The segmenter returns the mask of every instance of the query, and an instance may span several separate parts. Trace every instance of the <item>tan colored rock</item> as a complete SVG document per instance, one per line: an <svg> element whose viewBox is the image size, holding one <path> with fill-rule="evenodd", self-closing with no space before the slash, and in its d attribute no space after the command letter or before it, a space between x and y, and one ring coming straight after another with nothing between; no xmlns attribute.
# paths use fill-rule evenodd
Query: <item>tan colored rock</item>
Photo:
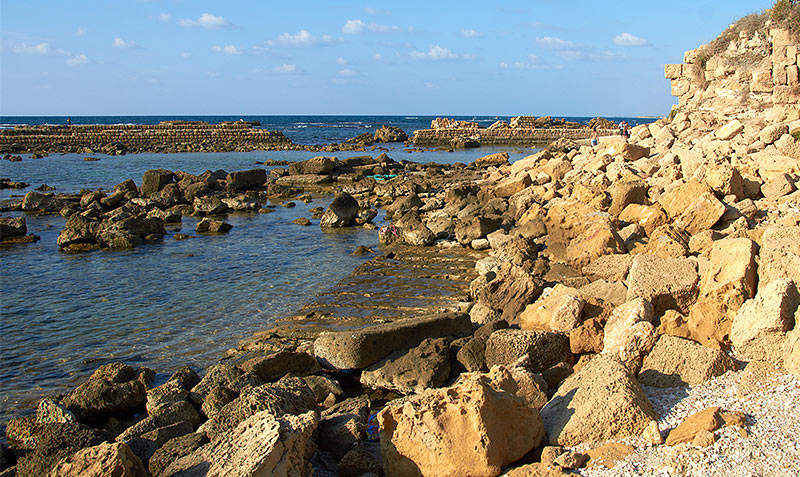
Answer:
<svg viewBox="0 0 800 477"><path fill-rule="evenodd" d="M656 316L660 316L668 309L674 309L686 313L694 302L697 295L699 278L697 274L697 264L691 260L680 258L671 259L650 255L635 255L627 280L628 290L628 301L642 298L652 303Z"/></svg>
<svg viewBox="0 0 800 477"><path fill-rule="evenodd" d="M704 194L712 190L707 186L695 180L691 180L671 190L660 197L658 201L670 218L677 218L697 200Z"/></svg>
<svg viewBox="0 0 800 477"><path fill-rule="evenodd" d="M521 358L526 356L530 358L527 366L534 372L541 372L562 361L571 361L568 338L562 334L544 331L509 329L501 329L492 333L486 343L485 358L488 368L497 365L507 366L511 365Z"/></svg>
<svg viewBox="0 0 800 477"><path fill-rule="evenodd" d="M737 396L744 398L753 393L762 392L766 389L772 388L780 384L781 377L785 375L785 371L774 363L756 360L752 360L745 365L737 386ZM793 334L790 331L789 335ZM787 342L792 338L790 337Z"/></svg>
<svg viewBox="0 0 800 477"><path fill-rule="evenodd" d="M378 415L385 472L389 475L449 476L454 475L495 476L501 474L501 469L540 445L544 437L544 429L539 411L526 405L525 401L504 389L486 375L470 373L462 376L458 383L449 388L433 390L390 403ZM509 375L507 381L513 381Z"/></svg>
<svg viewBox="0 0 800 477"><path fill-rule="evenodd" d="M581 313L585 302L581 297L578 290L558 284L547 297L527 306L519 316L520 328L525 329L535 329L568 333L580 324Z"/></svg>
<svg viewBox="0 0 800 477"><path fill-rule="evenodd" d="M523 173L518 175L509 177L499 182L494 188L494 193L496 197L507 198L523 190L532 184L530 176L526 173Z"/></svg>
<svg viewBox="0 0 800 477"><path fill-rule="evenodd" d="M610 220L604 220L596 221L580 235L574 240L569 243L567 247L567 260L570 265L579 269L588 264L600 256L612 254L619 254L626 251L624 242L617 232L616 228Z"/></svg>
<svg viewBox="0 0 800 477"><path fill-rule="evenodd" d="M719 139L727 141L731 139L741 133L744 129L744 125L738 120L734 119L728 123L723 126L715 132L715 136Z"/></svg>
<svg viewBox="0 0 800 477"><path fill-rule="evenodd" d="M785 134L789 132L789 128L784 124L775 124L764 127L766 128L762 129L759 135L759 139L766 145L770 145L776 141Z"/></svg>
<svg viewBox="0 0 800 477"><path fill-rule="evenodd" d="M716 436L711 432L702 430L697 433L692 441L692 446L697 447L707 447L711 445L716 441Z"/></svg>
<svg viewBox="0 0 800 477"><path fill-rule="evenodd" d="M658 205L650 206L638 204L628 204L619 216L621 221L640 225L649 236L657 228L667 223L667 216L663 209Z"/></svg>
<svg viewBox="0 0 800 477"><path fill-rule="evenodd" d="M725 213L726 209L725 205L720 201L710 192L706 192L689 205L677 219L675 223L691 235L707 230L714 226Z"/></svg>
<svg viewBox="0 0 800 477"><path fill-rule="evenodd" d="M475 164L477 167L498 166L507 165L509 160L509 154L506 152L497 153L483 156L475 160Z"/></svg>
<svg viewBox="0 0 800 477"><path fill-rule="evenodd" d="M650 235L650 239L646 247L638 252L658 256L664 258L681 258L686 256L689 251L689 245L690 235L684 230L670 224L666 224L655 229Z"/></svg>
<svg viewBox="0 0 800 477"><path fill-rule="evenodd" d="M720 239L714 243L710 256L710 264L700 280L700 290L697 302L692 308L687 321L693 338L700 343L715 347L728 341L731 323L740 306L755 295L757 278L756 269L756 244L747 238Z"/></svg>
<svg viewBox="0 0 800 477"><path fill-rule="evenodd" d="M598 257L582 269L583 273L592 280L604 279L610 281L621 281L626 278L633 260L632 256L628 254L611 254Z"/></svg>
<svg viewBox="0 0 800 477"><path fill-rule="evenodd" d="M604 336L604 326L602 321L596 318L592 318L587 320L578 327L571 331L569 337L570 349L573 354L594 353L599 353L603 350Z"/></svg>
<svg viewBox="0 0 800 477"><path fill-rule="evenodd" d="M761 191L765 198L772 200L775 200L794 192L797 188L792 177L784 173L785 174L780 174L766 181L761 187Z"/></svg>
<svg viewBox="0 0 800 477"><path fill-rule="evenodd" d="M127 444L121 443L103 443L96 446L84 449L58 463L50 472L50 477L145 477L147 474L141 460L135 455Z"/></svg>
<svg viewBox="0 0 800 477"><path fill-rule="evenodd" d="M609 213L617 217L629 204L644 204L647 200L647 183L638 179L634 180L627 180L614 183L609 189L611 197L611 204L609 208Z"/></svg>
<svg viewBox="0 0 800 477"><path fill-rule="evenodd" d="M589 457L588 467L600 467L611 468L615 467L618 462L623 460L634 452L634 447L624 444L611 442L585 452Z"/></svg>
<svg viewBox="0 0 800 477"><path fill-rule="evenodd" d="M712 378L737 369L736 363L725 353L719 350L708 348L689 340L666 335L661 335L652 350L645 358L638 376L639 381L644 385L654 387L676 387L699 384Z"/></svg>
<svg viewBox="0 0 800 477"><path fill-rule="evenodd" d="M669 446L673 446L682 443L689 443L693 441L699 432L713 432L722 427L724 423L720 413L721 407L712 407L696 413L688 417L677 427L668 434L665 444Z"/></svg>
<svg viewBox="0 0 800 477"><path fill-rule="evenodd" d="M796 326L794 330L787 333L786 339L784 345L783 361L785 369L796 377L800 378L800 326L796 325L799 320L800 322L800 317L796 316L795 318Z"/></svg>
<svg viewBox="0 0 800 477"><path fill-rule="evenodd" d="M679 78L682 74L682 70L683 64L666 64L664 69L665 73L665 79L673 80Z"/></svg>
<svg viewBox="0 0 800 477"><path fill-rule="evenodd" d="M800 283L800 239L800 226L787 226L775 225L766 229L763 235L759 257L760 261L758 273L761 286L778 279L787 278L794 280L795 284Z"/></svg>
<svg viewBox="0 0 800 477"><path fill-rule="evenodd" d="M765 286L761 287L754 298L744 303L738 311L732 323L730 336L731 341L737 352L748 358L782 364L787 331L795 327L795 314L800 304L800 295L793 281L786 279L782 279L771 282Z"/></svg>
<svg viewBox="0 0 800 477"><path fill-rule="evenodd" d="M635 374L641 366L643 357L648 353L656 343L657 337L653 323L653 309L649 302L639 297L614 309L605 326L602 353L612 355L618 358Z"/></svg>
<svg viewBox="0 0 800 477"><path fill-rule="evenodd" d="M664 439L659 428L658 421L652 421L645 430L642 436L643 438L653 445L660 445L664 443Z"/></svg>
<svg viewBox="0 0 800 477"><path fill-rule="evenodd" d="M758 176L765 181L784 173L797 174L800 169L800 162L795 158L773 152L764 152L754 154L750 157L756 161ZM790 138L790 135L785 135Z"/></svg>
<svg viewBox="0 0 800 477"><path fill-rule="evenodd" d="M640 435L656 417L651 405L635 378L618 358L606 355L598 355L563 382L554 396L545 406L541 412L550 445L574 446L583 443L594 443Z"/></svg>
<svg viewBox="0 0 800 477"><path fill-rule="evenodd" d="M579 290L584 299L588 300L593 298L612 305L617 306L622 304L626 301L627 295L627 288L621 281L609 282L601 279L594 281L589 284L582 287Z"/></svg>
<svg viewBox="0 0 800 477"><path fill-rule="evenodd" d="M721 197L729 196L731 195L735 196L737 201L744 199L744 184L743 179L738 169L726 163L714 164L707 167L704 179L705 183Z"/></svg>
<svg viewBox="0 0 800 477"><path fill-rule="evenodd" d="M574 476L574 474L563 471L560 467L554 466L550 466L537 462L536 462L512 469L502 475L505 477L567 477Z"/></svg>
<svg viewBox="0 0 800 477"><path fill-rule="evenodd" d="M630 143L625 143L620 150L619 153L626 161L635 161L644 157L649 156L650 152L650 148Z"/></svg>
<svg viewBox="0 0 800 477"><path fill-rule="evenodd" d="M657 334L662 335L668 335L680 338L691 339L691 333L688 327L685 316L674 310L667 310L661 318L660 323L657 329Z"/></svg>

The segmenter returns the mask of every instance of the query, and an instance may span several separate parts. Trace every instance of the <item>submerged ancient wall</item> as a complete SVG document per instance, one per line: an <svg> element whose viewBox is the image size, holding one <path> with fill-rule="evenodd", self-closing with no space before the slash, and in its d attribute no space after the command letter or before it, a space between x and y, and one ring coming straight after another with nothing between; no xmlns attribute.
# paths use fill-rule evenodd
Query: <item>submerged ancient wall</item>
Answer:
<svg viewBox="0 0 800 477"><path fill-rule="evenodd" d="M550 141L562 138L575 139L585 139L591 136L592 130L588 128L573 129L569 128L508 128L461 128L416 130L411 141L417 146L437 146L452 145L454 141L460 138L466 138L476 141L482 145L528 145ZM615 129L600 129L599 135L613 135L619 132Z"/></svg>

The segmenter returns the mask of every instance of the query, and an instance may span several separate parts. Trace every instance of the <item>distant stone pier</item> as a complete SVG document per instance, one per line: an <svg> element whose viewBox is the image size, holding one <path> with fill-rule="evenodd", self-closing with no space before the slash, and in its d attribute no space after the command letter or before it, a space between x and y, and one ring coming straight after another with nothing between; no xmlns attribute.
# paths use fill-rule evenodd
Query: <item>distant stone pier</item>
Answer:
<svg viewBox="0 0 800 477"><path fill-rule="evenodd" d="M104 125L49 125L21 126L0 130L0 153L59 152L122 154L128 152L189 152L212 151L216 152L283 149L293 147L292 142L282 132L256 128L258 123L241 121L212 124L204 122L174 121L165 121L155 125L138 125L126 124Z"/></svg>
<svg viewBox="0 0 800 477"><path fill-rule="evenodd" d="M510 124L499 120L487 128L480 128L478 123L439 117L431 122L431 129L417 130L411 139L415 146L440 146L463 147L483 145L530 145L548 142L562 138L575 139L585 139L591 136L593 127L597 129L600 135L611 135L619 133L612 121L596 118L591 121L589 126L549 117L518 116L511 119Z"/></svg>

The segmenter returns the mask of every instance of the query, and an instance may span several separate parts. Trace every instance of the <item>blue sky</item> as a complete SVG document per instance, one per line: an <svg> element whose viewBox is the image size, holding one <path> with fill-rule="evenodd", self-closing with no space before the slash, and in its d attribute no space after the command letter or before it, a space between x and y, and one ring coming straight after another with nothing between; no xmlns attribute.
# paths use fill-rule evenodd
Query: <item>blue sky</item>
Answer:
<svg viewBox="0 0 800 477"><path fill-rule="evenodd" d="M553 0L360 2L356 1L306 1L78 0L72 1L0 0L0 115L315 114L372 114L626 116L667 114L675 101L663 76L663 64L681 62L683 53L713 39L738 17L772 6L772 0L566 2Z"/></svg>

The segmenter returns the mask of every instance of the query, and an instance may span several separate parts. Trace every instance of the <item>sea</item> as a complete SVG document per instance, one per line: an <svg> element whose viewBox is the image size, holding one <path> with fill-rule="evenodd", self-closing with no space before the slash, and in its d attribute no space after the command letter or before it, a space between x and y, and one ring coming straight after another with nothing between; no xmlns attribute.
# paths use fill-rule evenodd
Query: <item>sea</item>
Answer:
<svg viewBox="0 0 800 477"><path fill-rule="evenodd" d="M376 231L355 227L333 233L322 231L314 219L310 228L291 223L298 217L311 218L310 208L329 205L331 196L315 196L312 202L294 201L295 208L276 203L273 214L239 213L226 218L234 228L226 235L177 240L171 238L177 231L194 235L196 219L185 216L180 225L168 227L164 240L125 251L95 251L78 254L60 253L56 240L66 220L59 216L25 215L29 232L42 238L37 242L0 248L0 420L0 435L7 420L31 412L42 397L64 394L82 382L99 366L115 361L153 368L160 383L180 366L188 365L200 372L223 357L224 352L255 332L269 328L275 320L292 314L317 293L327 291L370 257L351 254L361 244L380 252ZM99 161L84 161L85 154L53 154L36 160L25 154L21 162L0 161L0 177L30 183L29 189L0 189L0 200L17 198L45 183L60 193L75 193L81 190L109 189L128 178L140 184L145 170L160 168L199 174L206 170L236 171L254 168L267 159L301 161L318 154L304 151L255 151L251 152L158 154L146 153L112 156L93 154ZM156 124L165 120L207 121L258 121L261 128L281 131L294 142L306 145L339 142L385 125L400 127L410 135L416 130L429 128L433 116L229 116L0 116L0 128L42 124L134 124ZM401 143L384 145L392 159L434 163L468 163L483 155L507 150L512 162L535 152L525 147L491 147L454 151L412 151ZM511 120L508 116L454 116L486 126L498 120ZM609 118L613 121L627 120L632 126L652 122L655 118ZM336 152L331 154L344 159L364 152ZM588 123L589 117L566 117L570 121ZM8 212L3 216L19 216L22 212ZM381 226L383 213L375 221Z"/></svg>

